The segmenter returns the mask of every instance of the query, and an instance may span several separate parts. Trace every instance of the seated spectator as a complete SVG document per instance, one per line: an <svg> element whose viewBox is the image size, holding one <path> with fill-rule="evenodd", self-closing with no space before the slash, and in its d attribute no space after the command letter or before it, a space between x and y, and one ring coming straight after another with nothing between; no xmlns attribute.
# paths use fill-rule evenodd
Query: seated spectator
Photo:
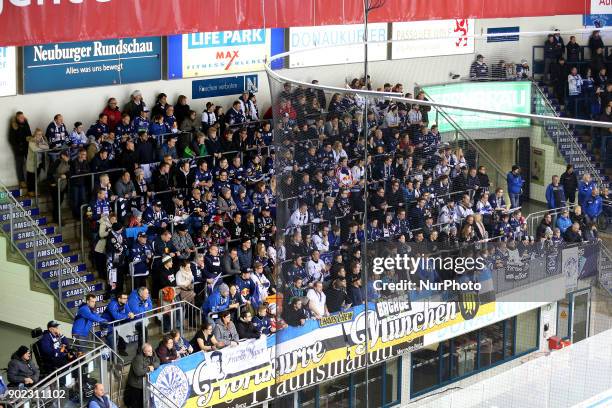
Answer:
<svg viewBox="0 0 612 408"><path fill-rule="evenodd" d="M193 348L188 340L182 337L179 330L174 330L170 331L169 335L173 340L175 350L180 358L188 355L193 353Z"/></svg>
<svg viewBox="0 0 612 408"><path fill-rule="evenodd" d="M564 241L568 243L578 243L583 241L581 228L579 223L575 222L564 232L563 237Z"/></svg>
<svg viewBox="0 0 612 408"><path fill-rule="evenodd" d="M153 351L151 344L145 343L142 347L141 351L137 353L131 363L124 395L124 403L129 407L143 407L143 387L144 381L148 374L149 374L159 367L160 361L156 354Z"/></svg>
<svg viewBox="0 0 612 408"><path fill-rule="evenodd" d="M262 304L257 309L256 315L253 317L252 321L254 325L259 331L262 334L267 336L271 334L276 332L276 328L273 325L271 319L268 315L268 309L266 305Z"/></svg>
<svg viewBox="0 0 612 408"><path fill-rule="evenodd" d="M195 299L194 282L194 277L191 270L191 265L189 259L181 259L179 269L176 273L176 284L177 294L181 300L186 301L193 304Z"/></svg>
<svg viewBox="0 0 612 408"><path fill-rule="evenodd" d="M203 304L202 309L203 313L207 316L211 313L218 313L226 310L230 308L229 288L228 285L222 283L214 289L213 293L209 296Z"/></svg>
<svg viewBox="0 0 612 408"><path fill-rule="evenodd" d="M557 216L556 224L561 234L565 233L565 232L572 224L572 222L569 215L569 210L565 209L564 209L558 217Z"/></svg>
<svg viewBox="0 0 612 408"><path fill-rule="evenodd" d="M174 342L173 338L169 335L164 335L156 350L156 354L160 361L160 364L166 364L178 359L179 356L174 346Z"/></svg>
<svg viewBox="0 0 612 408"><path fill-rule="evenodd" d="M21 345L11 357L7 370L8 387L20 387L23 385L30 387L34 385L38 382L40 373L38 368L32 360L31 352L28 347Z"/></svg>
<svg viewBox="0 0 612 408"><path fill-rule="evenodd" d="M196 333L194 337L190 342L191 347L193 348L193 352L203 351L206 352L213 351L217 349L216 345L217 341L213 334L213 324L209 322L204 322Z"/></svg>
<svg viewBox="0 0 612 408"><path fill-rule="evenodd" d="M250 311L244 310L240 315L240 317L236 325L237 332L240 339L255 339L259 338L262 334L257 327L253 324L252 319L252 315Z"/></svg>
<svg viewBox="0 0 612 408"><path fill-rule="evenodd" d="M471 64L470 69L469 75L470 79L475 80L483 80L489 78L489 70L487 65L484 61L484 56L479 54L477 56L475 61Z"/></svg>
<svg viewBox="0 0 612 408"><path fill-rule="evenodd" d="M110 397L105 393L104 385L100 383L96 383L93 390L93 394L88 403L87 408L117 408L117 405L111 401Z"/></svg>
<svg viewBox="0 0 612 408"><path fill-rule="evenodd" d="M230 311L226 310L220 313L220 321L215 326L213 332L214 336L217 341L217 348L229 347L233 347L238 345L239 340L239 336L237 332L234 324L231 319Z"/></svg>
<svg viewBox="0 0 612 408"><path fill-rule="evenodd" d="M302 305L302 301L300 297L293 297L290 301L290 305L288 309L284 313L286 323L290 326L296 327L304 325L308 317L307 312L303 309Z"/></svg>

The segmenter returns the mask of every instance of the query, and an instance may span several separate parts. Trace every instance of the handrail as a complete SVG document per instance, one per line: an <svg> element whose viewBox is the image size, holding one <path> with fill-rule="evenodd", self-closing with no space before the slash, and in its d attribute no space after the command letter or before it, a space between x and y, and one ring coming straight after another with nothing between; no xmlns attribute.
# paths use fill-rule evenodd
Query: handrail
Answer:
<svg viewBox="0 0 612 408"><path fill-rule="evenodd" d="M572 152L576 152L580 155L584 165L588 168L589 173L591 173L597 180L599 185L603 185L603 181L591 162L586 156L584 152L581 147L577 143L573 134L564 122L559 122L569 139L572 146ZM548 98L544 94L540 87L536 84L532 82L532 88L535 88L537 94L540 100L544 101L545 106L548 108L549 112L554 112L554 116L550 116L553 118L558 118L555 110L552 106ZM559 143L555 142L556 147L559 151Z"/></svg>
<svg viewBox="0 0 612 408"><path fill-rule="evenodd" d="M556 208L543 210L535 212L528 214L525 218L525 222L527 223L530 233L533 233L533 227L534 223L547 214L556 215L562 213L565 209L570 210L575 207L580 205L578 204L568 204L570 205L561 206Z"/></svg>
<svg viewBox="0 0 612 408"><path fill-rule="evenodd" d="M154 308L152 309L136 315L132 321L133 322L146 319L151 314L155 314L163 311L167 311L169 307L175 307L182 306L185 304L193 305L188 302L184 300L180 300L182 301L175 302ZM125 319L118 319L104 324L110 326L120 323L118 324L125 323Z"/></svg>
<svg viewBox="0 0 612 408"><path fill-rule="evenodd" d="M38 241L41 239L46 239L46 235L34 220L23 207L13 196L6 186L0 183L0 188L5 195L13 202L9 208L10 212L10 220L9 239L12 245L20 254L24 260L33 270L38 279L45 285L51 294L55 297L59 304L69 316L73 318L74 314L62 300L62 288L63 274L59 273L57 277L58 283L57 293L53 290L48 282L39 274L38 267L38 256L39 246ZM18 247L16 243L13 239L13 218L14 208L19 212L24 214L23 220L27 221L36 232L33 249L34 253L32 263L27 257ZM69 267L70 261L57 252L52 255L57 260L60 271L66 270L68 277L74 279L76 285L81 288L85 296L89 291L89 287L80 281L80 276ZM42 245L48 245L52 248L56 247L48 243Z"/></svg>

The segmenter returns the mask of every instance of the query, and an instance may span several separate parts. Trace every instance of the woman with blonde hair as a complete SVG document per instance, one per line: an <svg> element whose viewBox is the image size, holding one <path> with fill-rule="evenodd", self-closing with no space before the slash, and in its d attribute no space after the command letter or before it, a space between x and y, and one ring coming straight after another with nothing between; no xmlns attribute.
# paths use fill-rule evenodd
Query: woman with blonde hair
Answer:
<svg viewBox="0 0 612 408"><path fill-rule="evenodd" d="M32 197L35 195L35 174L41 171L44 166L43 155L42 151L49 149L49 145L44 136L42 129L37 128L31 137L27 138L28 142L28 151L26 163L28 195Z"/></svg>

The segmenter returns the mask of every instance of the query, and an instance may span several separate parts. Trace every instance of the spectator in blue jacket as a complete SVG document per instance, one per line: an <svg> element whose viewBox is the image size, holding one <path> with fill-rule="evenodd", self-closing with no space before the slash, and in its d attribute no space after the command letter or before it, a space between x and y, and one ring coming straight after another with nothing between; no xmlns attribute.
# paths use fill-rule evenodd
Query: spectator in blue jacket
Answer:
<svg viewBox="0 0 612 408"><path fill-rule="evenodd" d="M209 313L217 313L226 310L230 307L229 286L223 283L216 287L213 292L206 300L202 306L202 311L207 317Z"/></svg>
<svg viewBox="0 0 612 408"><path fill-rule="evenodd" d="M582 176L582 180L579 182L578 189L578 202L580 206L584 207L585 201L591 197L593 188L597 185L592 181L590 174L586 173Z"/></svg>
<svg viewBox="0 0 612 408"><path fill-rule="evenodd" d="M105 392L104 385L100 383L96 383L94 387L93 394L88 403L87 408L117 408L116 404L112 402L108 395L107 396Z"/></svg>
<svg viewBox="0 0 612 408"><path fill-rule="evenodd" d="M145 313L153 309L153 307L148 288L143 286L131 292L128 298L128 306L131 312L135 315L134 319L142 319ZM139 322L135 324L135 331L139 333L138 338L138 348L140 349L144 343L144 341L148 336L146 319L144 319L145 324Z"/></svg>
<svg viewBox="0 0 612 408"><path fill-rule="evenodd" d="M111 300L102 314L103 318L110 322L116 322L113 326L116 326L126 321L134 318L136 316L131 311L128 304L128 295L125 293L120 293L117 297ZM117 337L117 347L114 347L114 343L113 339L114 335L114 328L112 327L108 327L108 333L106 339L107 343L112 348L117 349L120 355L127 356L125 340L120 336Z"/></svg>
<svg viewBox="0 0 612 408"><path fill-rule="evenodd" d="M516 208L520 206L520 197L522 188L524 181L521 175L520 176L521 170L517 164L512 167L512 171L507 174L507 181L508 193L510 198L511 204L511 208Z"/></svg>
<svg viewBox="0 0 612 408"><path fill-rule="evenodd" d="M82 342L88 339L93 325L95 323L107 323L108 321L95 312L96 302L96 295L89 293L85 299L86 303L80 306L72 326L72 337L84 347L86 342Z"/></svg>
<svg viewBox="0 0 612 408"><path fill-rule="evenodd" d="M555 174L552 178L552 182L548 186L546 190L546 196L547 204L549 209L553 209L561 207L566 205L566 200L563 187L560 184L559 176Z"/></svg>
<svg viewBox="0 0 612 408"><path fill-rule="evenodd" d="M52 371L62 367L67 364L69 359L68 350L70 343L69 339L62 334L59 328L60 323L54 320L48 322L47 327L39 341L39 346L42 360L41 364L41 368L47 368Z"/></svg>
<svg viewBox="0 0 612 408"><path fill-rule="evenodd" d="M569 210L565 209L564 209L561 214L557 219L556 221L556 225L559 229L562 235L572 224L572 222L569 215Z"/></svg>
<svg viewBox="0 0 612 408"><path fill-rule="evenodd" d="M595 186L591 191L591 197L585 200L584 205L584 210L587 224L592 223L596 223L597 219L602 213L602 199L599 193L599 189Z"/></svg>

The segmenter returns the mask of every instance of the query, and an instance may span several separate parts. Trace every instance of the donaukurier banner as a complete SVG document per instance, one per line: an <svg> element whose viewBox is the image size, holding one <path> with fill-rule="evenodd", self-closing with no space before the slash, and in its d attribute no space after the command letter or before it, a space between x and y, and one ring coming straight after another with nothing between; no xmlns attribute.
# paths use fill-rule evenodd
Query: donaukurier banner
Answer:
<svg viewBox="0 0 612 408"><path fill-rule="evenodd" d="M15 45L19 46L60 42L97 40L110 38L156 36L190 33L253 29L276 27L283 28L328 25L340 25L359 24L363 22L363 0L304 0L298 1L276 0L251 1L239 0L160 0L0 0L0 26L6 27L0 34L0 46ZM527 7L518 7L506 0L388 0L385 6L370 14L370 23L381 23L453 19L460 15L466 18L493 18L593 14L600 13L599 3L610 3L606 0L593 0L596 8L579 1L567 1L531 0Z"/></svg>

